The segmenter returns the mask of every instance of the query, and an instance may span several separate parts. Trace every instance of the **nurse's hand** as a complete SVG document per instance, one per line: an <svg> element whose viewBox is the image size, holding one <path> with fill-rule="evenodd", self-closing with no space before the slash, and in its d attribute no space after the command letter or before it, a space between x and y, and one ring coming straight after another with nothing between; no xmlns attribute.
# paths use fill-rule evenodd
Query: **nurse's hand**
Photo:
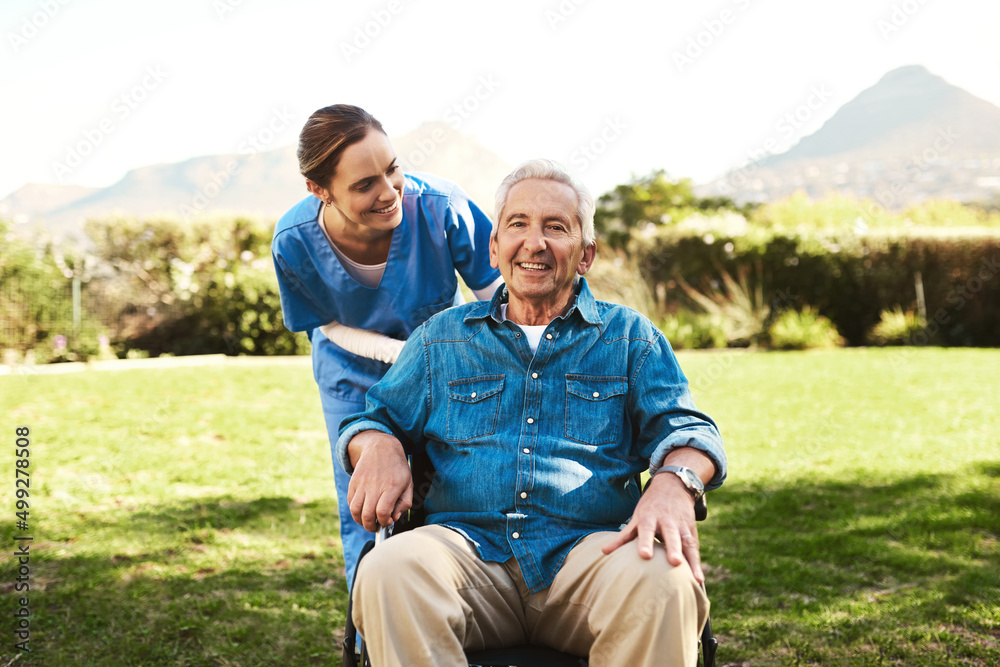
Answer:
<svg viewBox="0 0 1000 667"><path fill-rule="evenodd" d="M398 439L381 431L369 430L356 434L347 446L354 469L348 489L348 501L352 516L356 522L362 525L369 531L375 532L377 520L379 525L387 526L393 523L411 506L413 498L413 486L410 468L402 445Z"/></svg>

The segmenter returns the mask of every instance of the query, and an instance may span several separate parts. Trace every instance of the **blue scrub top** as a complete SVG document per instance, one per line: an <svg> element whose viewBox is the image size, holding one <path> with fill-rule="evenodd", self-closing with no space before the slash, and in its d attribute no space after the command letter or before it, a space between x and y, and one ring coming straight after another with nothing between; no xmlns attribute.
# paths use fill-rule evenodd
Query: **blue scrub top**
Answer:
<svg viewBox="0 0 1000 667"><path fill-rule="evenodd" d="M436 176L407 174L402 197L403 214L401 224L394 230L384 273L378 287L370 288L360 284L345 271L317 221L321 201L310 194L277 221L271 248L278 280L285 326L292 331L311 331L314 376L324 396L356 403L364 401L365 391L382 377L391 365L352 354L328 340L317 328L332 321L403 340L426 319L453 304L458 287L456 269L470 289L484 288L496 280L500 272L490 266L488 246L492 227L489 217L454 183Z"/></svg>

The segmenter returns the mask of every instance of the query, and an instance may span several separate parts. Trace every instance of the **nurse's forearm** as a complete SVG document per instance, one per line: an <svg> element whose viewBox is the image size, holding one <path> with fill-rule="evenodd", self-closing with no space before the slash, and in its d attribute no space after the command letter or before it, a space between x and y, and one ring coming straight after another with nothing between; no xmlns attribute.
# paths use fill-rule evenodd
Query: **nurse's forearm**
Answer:
<svg viewBox="0 0 1000 667"><path fill-rule="evenodd" d="M493 283L483 288L476 290L472 290L473 293L478 300L491 300L495 293L498 287L500 287L504 282L502 277L498 277Z"/></svg>
<svg viewBox="0 0 1000 667"><path fill-rule="evenodd" d="M319 328L327 339L346 350L354 354L388 363L395 363L395 362L406 341L397 340L376 332L349 327L336 322L332 322Z"/></svg>

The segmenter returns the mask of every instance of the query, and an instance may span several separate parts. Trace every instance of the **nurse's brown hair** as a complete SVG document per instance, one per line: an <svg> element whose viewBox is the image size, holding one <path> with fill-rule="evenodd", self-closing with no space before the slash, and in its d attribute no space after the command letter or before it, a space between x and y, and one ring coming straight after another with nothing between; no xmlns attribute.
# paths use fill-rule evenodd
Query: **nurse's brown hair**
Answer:
<svg viewBox="0 0 1000 667"><path fill-rule="evenodd" d="M364 109L343 103L322 108L316 111L309 117L300 134L297 154L301 174L321 187L328 188L333 178L338 163L342 154L347 147L362 140L370 130L374 129L385 134L382 124Z"/></svg>

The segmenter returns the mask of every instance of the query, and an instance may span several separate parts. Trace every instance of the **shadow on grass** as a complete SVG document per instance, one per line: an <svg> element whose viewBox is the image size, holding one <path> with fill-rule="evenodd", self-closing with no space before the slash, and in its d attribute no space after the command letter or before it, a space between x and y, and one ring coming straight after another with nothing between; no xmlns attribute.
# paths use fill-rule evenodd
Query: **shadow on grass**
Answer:
<svg viewBox="0 0 1000 667"><path fill-rule="evenodd" d="M299 519L293 512L322 509L335 516L336 508L329 503L321 503L317 501L299 502L287 497L248 499L238 500L230 498L217 498L209 500L200 500L184 506L175 505L152 511L136 511L131 516L131 521L136 523L136 530L167 533L200 529L233 530L246 527L255 528L270 526L275 522L287 523Z"/></svg>
<svg viewBox="0 0 1000 667"><path fill-rule="evenodd" d="M299 503L289 498L263 498L247 501L212 497L187 506L173 505L131 513L111 512L94 517L92 532L85 522L80 533L61 543L38 544L32 552L31 629L30 654L22 654L15 665L286 665L337 664L347 603L334 503ZM14 655L9 642L0 649L0 664L6 664ZM14 575L7 571L3 581L13 581Z"/></svg>
<svg viewBox="0 0 1000 667"><path fill-rule="evenodd" d="M716 628L740 656L757 655L802 644L809 650L795 650L794 662L812 654L820 664L878 664L883 660L902 660L904 664L947 664L953 657L971 661L952 664L996 664L1000 658L1000 550L997 543L1000 536L1000 464L983 463L960 475L917 475L890 483L794 483L771 488L762 485L731 483L713 495L710 522L702 531L703 558L712 568L708 576ZM853 646L859 653L841 662L833 654ZM927 662L914 662L918 654L927 656ZM873 663L861 658L868 649Z"/></svg>
<svg viewBox="0 0 1000 667"><path fill-rule="evenodd" d="M774 487L733 482L712 495L710 520L702 530L703 557L708 564L714 623L721 639L720 664L854 664L978 664L999 664L1000 553L997 546L1000 505L1000 464L988 463L958 475L917 475L888 484L794 483ZM219 496L184 505L174 503L130 513L113 510L92 514L68 540L32 548L31 653L20 656L19 665L336 665L347 603L334 502L300 502L282 497L241 500ZM5 597L12 599L13 568L7 561L2 566ZM0 665L14 657L10 643L0 648Z"/></svg>

